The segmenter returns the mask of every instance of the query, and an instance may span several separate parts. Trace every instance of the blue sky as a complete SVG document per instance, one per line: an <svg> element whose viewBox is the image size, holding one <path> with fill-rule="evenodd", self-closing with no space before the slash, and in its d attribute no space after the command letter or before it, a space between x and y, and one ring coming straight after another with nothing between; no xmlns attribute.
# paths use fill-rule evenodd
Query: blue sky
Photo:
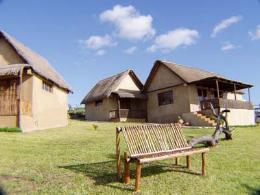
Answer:
<svg viewBox="0 0 260 195"><path fill-rule="evenodd" d="M73 88L74 94L70 95L70 104L74 105L78 104L97 81L130 68L134 70L144 83L155 60L162 59L192 66L219 73L231 78L256 85L251 91L252 99L255 104L260 104L260 53L260 0L234 0L226 1L222 0L174 1L170 0L160 1L113 1L109 0L99 1L91 1L79 0L75 1L53 0L36 1L32 0L0 0L0 28L12 35L29 47L47 58L54 67L60 72Z"/></svg>

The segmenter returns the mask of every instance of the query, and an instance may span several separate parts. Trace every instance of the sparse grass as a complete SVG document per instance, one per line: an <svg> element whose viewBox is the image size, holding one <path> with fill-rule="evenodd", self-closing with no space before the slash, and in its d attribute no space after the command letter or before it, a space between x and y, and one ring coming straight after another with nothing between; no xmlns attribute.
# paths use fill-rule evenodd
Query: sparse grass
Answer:
<svg viewBox="0 0 260 195"><path fill-rule="evenodd" d="M114 155L115 145L115 129L116 123L94 123L82 121L71 121L69 126L65 128L60 128L28 133L15 134L11 133L0 133L0 186L9 194L132 194L134 180L128 185L115 181L116 172ZM223 141L217 146L211 149L207 156L207 175L205 178L191 173L200 172L200 155L192 156L192 168L193 172L186 173L187 169L173 166L173 160L169 160L157 162L147 165L142 169L141 194L255 194L260 193L260 127L236 128L234 139L230 141ZM185 134L189 140L192 136L198 136L212 133L213 129L185 129ZM98 131L93 131L93 124L98 124ZM180 162L184 165L184 157ZM134 165L131 169L134 175Z"/></svg>
<svg viewBox="0 0 260 195"><path fill-rule="evenodd" d="M98 125L97 124L93 124L92 126L94 130L97 130L98 129Z"/></svg>

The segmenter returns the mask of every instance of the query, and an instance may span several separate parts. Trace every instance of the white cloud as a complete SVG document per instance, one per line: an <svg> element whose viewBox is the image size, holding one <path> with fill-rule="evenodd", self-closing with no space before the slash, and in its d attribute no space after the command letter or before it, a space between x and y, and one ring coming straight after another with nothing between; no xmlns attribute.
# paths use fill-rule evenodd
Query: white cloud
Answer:
<svg viewBox="0 0 260 195"><path fill-rule="evenodd" d="M225 42L221 48L222 51L226 51L233 50L238 48L239 47L230 42Z"/></svg>
<svg viewBox="0 0 260 195"><path fill-rule="evenodd" d="M146 49L150 52L153 52L159 49L168 51L176 49L177 47L194 45L199 37L199 35L198 31L186 28L179 28L174 30L173 30L166 33L167 34L162 34L156 37L153 45Z"/></svg>
<svg viewBox="0 0 260 195"><path fill-rule="evenodd" d="M134 53L136 51L137 47L133 46L133 47L128 48L125 50L124 51L125 53L130 55Z"/></svg>
<svg viewBox="0 0 260 195"><path fill-rule="evenodd" d="M111 37L108 35L102 36L92 35L94 36L90 36L88 39L84 40L79 40L80 45L85 49L87 49L91 50L96 51L96 55L101 56L105 54L106 54L106 52L105 48L112 47L117 45L117 43L113 41Z"/></svg>
<svg viewBox="0 0 260 195"><path fill-rule="evenodd" d="M152 21L153 19L151 15L141 15L138 10L134 7L130 5L128 6L115 5L112 10L107 10L101 13L100 16L101 21L106 22L110 22L116 26L116 31L118 35L122 38L125 38L131 40L136 40L153 36L155 33L155 29L153 29L152 25Z"/></svg>
<svg viewBox="0 0 260 195"><path fill-rule="evenodd" d="M251 38L251 40L260 40L260 26L259 24L256 28L256 30L254 32L250 31L249 30L249 35Z"/></svg>
<svg viewBox="0 0 260 195"><path fill-rule="evenodd" d="M232 17L225 19L220 22L215 26L211 35L211 37L216 37L218 33L219 33L230 26L236 23L237 23L242 20L242 16L232 16Z"/></svg>
<svg viewBox="0 0 260 195"><path fill-rule="evenodd" d="M116 42L113 42L112 38L108 35L103 36L99 36L93 35L94 36L90 36L87 40L80 40L80 42L85 48L89 49L96 50L107 47L115 46L116 44Z"/></svg>
<svg viewBox="0 0 260 195"><path fill-rule="evenodd" d="M96 55L101 56L105 55L106 53L106 51L102 49L100 51L99 49L96 53Z"/></svg>

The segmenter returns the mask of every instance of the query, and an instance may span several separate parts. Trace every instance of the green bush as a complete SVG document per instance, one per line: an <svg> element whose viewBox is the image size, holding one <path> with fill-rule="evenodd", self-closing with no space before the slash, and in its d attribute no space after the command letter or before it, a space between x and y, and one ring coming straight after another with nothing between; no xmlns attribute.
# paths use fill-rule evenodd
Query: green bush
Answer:
<svg viewBox="0 0 260 195"><path fill-rule="evenodd" d="M11 128L5 127L4 128L0 128L0 132L21 132L23 131L19 128L15 127Z"/></svg>
<svg viewBox="0 0 260 195"><path fill-rule="evenodd" d="M68 113L71 119L80 119L84 120L85 118L85 108L79 107L78 107L68 110Z"/></svg>

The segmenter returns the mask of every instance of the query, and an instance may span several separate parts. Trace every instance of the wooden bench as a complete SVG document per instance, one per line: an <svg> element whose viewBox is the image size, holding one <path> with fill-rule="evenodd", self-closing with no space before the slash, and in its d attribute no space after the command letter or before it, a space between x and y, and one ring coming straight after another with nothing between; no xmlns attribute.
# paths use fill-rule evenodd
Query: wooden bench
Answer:
<svg viewBox="0 0 260 195"><path fill-rule="evenodd" d="M198 153L202 153L202 176L205 176L206 172L205 169L206 161L205 154L210 148L192 148L187 142L184 136L181 128L179 124L148 124L144 125L121 127L116 127L116 148L117 170L117 175L118 179L122 178L121 164L120 145L120 133L122 133L124 137L128 150L129 151L124 153L124 182L127 184L130 180L130 163L132 162L136 163L136 169L135 192L139 189L140 185L141 171L141 165L144 163L148 163L154 161L167 159L171 158L175 158L175 164L178 164L178 157L186 156L187 169L191 169L191 160L190 155Z"/></svg>

